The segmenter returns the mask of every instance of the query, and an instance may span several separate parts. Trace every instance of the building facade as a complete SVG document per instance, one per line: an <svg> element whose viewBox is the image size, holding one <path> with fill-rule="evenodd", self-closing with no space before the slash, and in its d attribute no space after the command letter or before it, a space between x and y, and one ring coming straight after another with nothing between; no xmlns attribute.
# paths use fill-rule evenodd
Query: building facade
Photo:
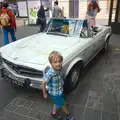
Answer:
<svg viewBox="0 0 120 120"><path fill-rule="evenodd" d="M89 0L58 0L59 4L60 7L63 8L64 12L64 16L66 17L77 18L84 18L86 14L87 6L87 1ZM101 9L100 13L97 14L97 19L107 19L109 18L109 14L110 2L112 0L99 0L99 4ZM53 4L51 3L55 1L53 0L27 0L28 2L31 1L41 1L39 2L43 1L44 3L44 1L48 1L49 4ZM19 1L27 1L25 0L8 0L9 3L15 3ZM114 0L114 9L116 6L116 1L118 0ZM114 14L114 10L113 13ZM114 17L114 15L112 16Z"/></svg>
<svg viewBox="0 0 120 120"><path fill-rule="evenodd" d="M64 8L64 13L66 17L75 17L84 18L86 13L87 7L87 1L89 0L59 0L59 6L65 7ZM110 4L110 0L99 0L100 8L101 8L101 12L97 15L97 19L108 19L109 13ZM114 0L114 9L116 6L116 0Z"/></svg>

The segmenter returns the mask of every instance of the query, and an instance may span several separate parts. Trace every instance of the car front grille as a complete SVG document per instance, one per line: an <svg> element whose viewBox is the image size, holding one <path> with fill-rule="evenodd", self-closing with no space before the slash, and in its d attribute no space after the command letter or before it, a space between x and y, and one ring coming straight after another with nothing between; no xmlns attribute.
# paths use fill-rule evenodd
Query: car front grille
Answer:
<svg viewBox="0 0 120 120"><path fill-rule="evenodd" d="M43 77L43 72L38 70L36 70L32 68L27 67L25 66L17 65L3 58L2 57L2 61L10 68L15 72L18 74L28 77L32 77L39 78Z"/></svg>

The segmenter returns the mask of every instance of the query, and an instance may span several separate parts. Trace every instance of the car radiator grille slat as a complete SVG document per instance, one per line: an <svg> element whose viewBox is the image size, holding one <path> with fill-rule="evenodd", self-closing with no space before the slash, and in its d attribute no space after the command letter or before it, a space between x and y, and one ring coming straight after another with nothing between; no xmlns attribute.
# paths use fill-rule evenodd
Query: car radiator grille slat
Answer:
<svg viewBox="0 0 120 120"><path fill-rule="evenodd" d="M2 59L3 62L10 68L15 72L18 74L19 74L29 77L37 77L38 78L39 77L43 77L43 73L44 72L40 71L30 68L24 66L18 65L17 65L5 59Z"/></svg>

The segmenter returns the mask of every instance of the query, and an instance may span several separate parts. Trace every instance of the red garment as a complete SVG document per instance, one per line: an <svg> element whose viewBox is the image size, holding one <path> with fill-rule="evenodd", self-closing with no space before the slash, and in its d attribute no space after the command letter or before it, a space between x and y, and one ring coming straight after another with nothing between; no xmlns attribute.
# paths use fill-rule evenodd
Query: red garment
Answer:
<svg viewBox="0 0 120 120"><path fill-rule="evenodd" d="M10 17L10 20L11 20L11 26L13 29L16 29L16 21L15 21L15 16L14 16L14 13L12 12L12 10L10 10L8 8L3 8L1 9L2 12L0 12L0 16L2 14L2 12L7 12L8 11L8 15ZM9 10L9 11L8 10Z"/></svg>

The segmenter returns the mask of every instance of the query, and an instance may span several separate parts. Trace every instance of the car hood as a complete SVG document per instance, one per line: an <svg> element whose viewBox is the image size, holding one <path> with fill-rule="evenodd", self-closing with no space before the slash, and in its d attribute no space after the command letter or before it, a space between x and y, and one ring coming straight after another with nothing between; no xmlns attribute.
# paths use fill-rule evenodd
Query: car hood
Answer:
<svg viewBox="0 0 120 120"><path fill-rule="evenodd" d="M21 39L15 42L5 46L6 47L2 47L1 52L2 53L6 56L14 60L22 62L27 62L37 64L46 64L44 63L48 62L48 56L51 51L56 50L62 53L63 52L67 49L74 45L78 43L78 39L73 38L69 37L60 36L54 35L48 35L44 33L40 33L40 34L33 35L26 38Z"/></svg>

